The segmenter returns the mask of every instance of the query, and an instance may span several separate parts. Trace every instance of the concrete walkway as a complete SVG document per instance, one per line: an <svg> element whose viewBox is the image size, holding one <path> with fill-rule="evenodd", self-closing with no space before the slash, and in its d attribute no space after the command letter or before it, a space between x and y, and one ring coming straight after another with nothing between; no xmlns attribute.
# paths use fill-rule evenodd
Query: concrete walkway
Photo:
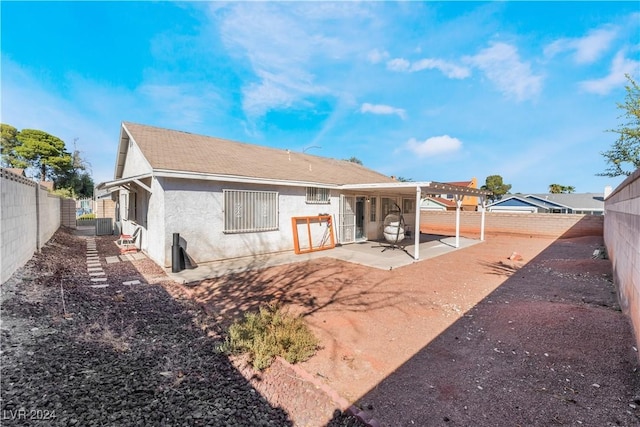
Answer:
<svg viewBox="0 0 640 427"><path fill-rule="evenodd" d="M324 257L328 257L383 270L391 270L472 246L482 241L460 237L459 247L455 248L455 238L451 237L425 234L421 234L420 253L420 261L413 260L413 243L408 244L402 248L391 249L386 242L374 241L368 241L338 246L333 249L298 255L291 251L274 254L239 258L215 262L199 264L195 269L186 269L177 273L173 273L170 268L165 268L165 272L173 280L179 283L189 283L236 273L253 270L258 270L274 266L303 262Z"/></svg>

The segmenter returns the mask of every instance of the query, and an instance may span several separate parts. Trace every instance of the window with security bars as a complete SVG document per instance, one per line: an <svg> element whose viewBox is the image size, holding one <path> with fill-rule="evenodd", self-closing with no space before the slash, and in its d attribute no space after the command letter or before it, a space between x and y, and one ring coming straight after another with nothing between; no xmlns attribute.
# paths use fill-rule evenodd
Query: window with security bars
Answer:
<svg viewBox="0 0 640 427"><path fill-rule="evenodd" d="M314 187L306 187L306 203L313 204L326 204L330 203L330 189L326 188Z"/></svg>
<svg viewBox="0 0 640 427"><path fill-rule="evenodd" d="M278 193L269 191L227 190L223 190L224 202L224 233L235 233L269 231L278 229Z"/></svg>

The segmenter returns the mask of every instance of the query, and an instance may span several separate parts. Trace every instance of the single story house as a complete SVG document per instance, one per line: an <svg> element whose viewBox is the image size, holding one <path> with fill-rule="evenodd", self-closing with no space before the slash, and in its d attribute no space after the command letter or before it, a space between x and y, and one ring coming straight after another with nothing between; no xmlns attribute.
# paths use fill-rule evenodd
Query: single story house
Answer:
<svg viewBox="0 0 640 427"><path fill-rule="evenodd" d="M425 211L439 211L456 210L457 206L455 200L440 197L430 196L422 198L420 210Z"/></svg>
<svg viewBox="0 0 640 427"><path fill-rule="evenodd" d="M110 192L116 204L116 229L129 234L139 228L137 246L162 267L170 267L174 233L179 233L181 245L188 256L197 263L287 251L294 249L292 218L327 214L333 217L332 232L338 244L382 239L384 218L397 206L401 207L409 232L419 242L420 203L422 194L456 194L460 203L465 194L484 198L489 192L433 182L401 182L355 163L280 149L261 146L127 122L122 122L113 181L98 184L97 189ZM413 256L419 259L419 244Z"/></svg>
<svg viewBox="0 0 640 427"><path fill-rule="evenodd" d="M551 193L545 194L514 195L504 198L488 205L486 209L490 212L535 213L561 213L565 214L570 213L577 214L600 215L604 215L604 193L566 193L558 194Z"/></svg>

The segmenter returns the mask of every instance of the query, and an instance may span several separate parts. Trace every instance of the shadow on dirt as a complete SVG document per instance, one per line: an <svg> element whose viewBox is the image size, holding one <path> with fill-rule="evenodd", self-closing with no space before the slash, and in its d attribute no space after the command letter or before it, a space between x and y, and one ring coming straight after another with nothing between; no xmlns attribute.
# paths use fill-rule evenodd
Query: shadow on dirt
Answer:
<svg viewBox="0 0 640 427"><path fill-rule="evenodd" d="M634 340L628 320L619 310L612 281L610 261L592 258L593 249L602 245L602 237L586 236L557 240L535 258L519 269L504 264L480 263L494 274L510 276L503 284L359 400L356 404L384 425L459 426L546 425L636 425L640 423L640 379L637 355L633 347Z"/></svg>

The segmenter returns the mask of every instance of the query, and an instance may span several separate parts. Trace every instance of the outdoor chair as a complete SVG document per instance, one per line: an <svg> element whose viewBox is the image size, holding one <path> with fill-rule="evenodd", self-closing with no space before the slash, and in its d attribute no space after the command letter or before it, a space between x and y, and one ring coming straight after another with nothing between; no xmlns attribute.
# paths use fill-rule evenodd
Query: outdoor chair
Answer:
<svg viewBox="0 0 640 427"><path fill-rule="evenodd" d="M140 226L136 227L131 235L125 234L120 235L119 239L116 240L116 244L120 247L120 253L137 252L138 248L136 245L136 241L140 233Z"/></svg>

